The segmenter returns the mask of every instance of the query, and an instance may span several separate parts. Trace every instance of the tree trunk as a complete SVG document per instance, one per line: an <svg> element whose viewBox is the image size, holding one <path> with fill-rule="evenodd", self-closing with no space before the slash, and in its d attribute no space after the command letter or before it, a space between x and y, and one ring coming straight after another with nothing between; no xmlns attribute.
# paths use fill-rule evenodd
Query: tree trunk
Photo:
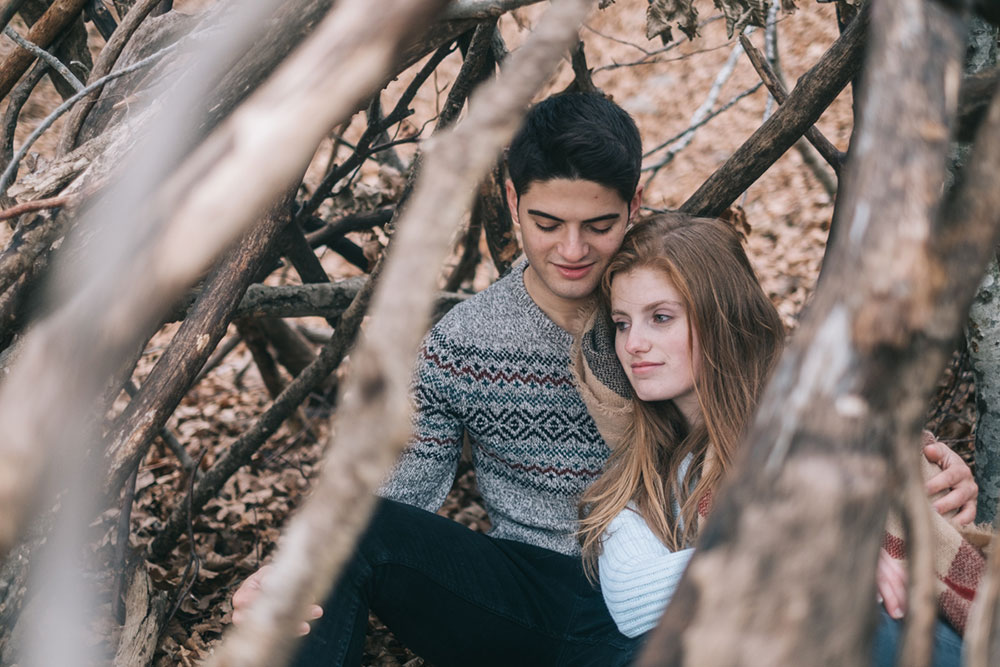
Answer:
<svg viewBox="0 0 1000 667"><path fill-rule="evenodd" d="M977 522L994 522L1000 500L1000 269L995 255L970 311L966 336L976 387L977 424L975 448L975 476L980 491L977 504ZM997 29L976 18L971 25L966 71L972 77L997 66ZM957 162L962 162L969 145L959 143Z"/></svg>

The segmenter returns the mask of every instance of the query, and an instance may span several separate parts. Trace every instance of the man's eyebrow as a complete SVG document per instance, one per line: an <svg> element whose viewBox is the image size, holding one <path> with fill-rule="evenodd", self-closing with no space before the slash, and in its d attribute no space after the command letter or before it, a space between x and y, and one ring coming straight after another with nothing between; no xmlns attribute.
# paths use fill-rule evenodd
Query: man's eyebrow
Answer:
<svg viewBox="0 0 1000 667"><path fill-rule="evenodd" d="M582 220L582 223L593 223L608 220L615 220L622 216L618 213L610 213ZM548 219L558 222L565 222L565 220L554 215L535 209L528 209L527 212L531 215Z"/></svg>

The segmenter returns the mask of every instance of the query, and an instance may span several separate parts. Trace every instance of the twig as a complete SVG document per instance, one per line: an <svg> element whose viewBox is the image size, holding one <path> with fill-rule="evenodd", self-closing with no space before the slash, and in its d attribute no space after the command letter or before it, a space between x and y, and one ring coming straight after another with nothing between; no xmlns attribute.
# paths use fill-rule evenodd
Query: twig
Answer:
<svg viewBox="0 0 1000 667"><path fill-rule="evenodd" d="M6 26L23 4L25 4L26 0L4 0L0 5L0 26L6 27Z"/></svg>
<svg viewBox="0 0 1000 667"><path fill-rule="evenodd" d="M9 97L8 104L4 113L2 133L0 137L0 164L9 164L13 157L13 146L20 113L24 105L36 87L48 71L48 67L43 61L38 61L34 66L12 91Z"/></svg>
<svg viewBox="0 0 1000 667"><path fill-rule="evenodd" d="M683 138L706 124L732 107L745 97L753 94L763 86L762 82L736 95L720 107L686 129L653 150L657 151ZM654 171L646 181L647 185L657 172L672 161L675 156L691 142L687 141L681 145L672 149L657 163L643 168L642 171Z"/></svg>
<svg viewBox="0 0 1000 667"><path fill-rule="evenodd" d="M686 41L692 41L686 36L670 44L655 50L649 50L636 43L616 37L600 31L585 23L584 28L601 37L620 44L639 50L648 57L652 57L673 49ZM719 14L702 21L698 26L698 30L714 22L724 18L723 14Z"/></svg>
<svg viewBox="0 0 1000 667"><path fill-rule="evenodd" d="M163 627L170 621L179 609L184 599L188 595L199 575L201 560L197 553L193 527L193 514L190 510L193 496L197 472L207 450L203 450L199 456L196 463L190 470L190 482L186 502L188 509L187 531L190 547L190 557L181 578L181 582L187 581L189 573L191 573L190 579L178 595L173 606L163 622Z"/></svg>
<svg viewBox="0 0 1000 667"><path fill-rule="evenodd" d="M112 596L112 603L113 615L119 624L123 624L125 619L124 600L122 594L124 586L124 582L127 572L126 564L128 542L130 531L130 518L135 496L138 468L131 474L126 484L120 510L115 547L115 578Z"/></svg>
<svg viewBox="0 0 1000 667"><path fill-rule="evenodd" d="M725 42L715 46L703 48L683 55L672 58L658 58L645 56L635 61L624 63L613 63L608 65L604 65L593 70L594 75L599 72L613 70L621 68L676 62L687 60L695 56L719 50L727 47L730 42ZM679 41L671 44L656 53L670 50L684 42Z"/></svg>
<svg viewBox="0 0 1000 667"><path fill-rule="evenodd" d="M78 101L91 92L110 81L152 64L176 48L176 44L173 44L121 70L109 74L88 85L69 98L47 116L37 128L29 136L0 177L0 195L4 195L16 174L20 162L34 143L46 130Z"/></svg>
<svg viewBox="0 0 1000 667"><path fill-rule="evenodd" d="M38 46L30 42L24 38L9 26L3 28L3 34L7 36L22 48L28 51L38 58L46 63L60 74L67 83L71 85L74 90L78 92L84 88L84 84L56 57L52 54Z"/></svg>
<svg viewBox="0 0 1000 667"><path fill-rule="evenodd" d="M0 221L17 217L25 213L46 209L64 207L73 199L67 195L62 195L55 197L25 202L16 205L4 210L0 211Z"/></svg>
<svg viewBox="0 0 1000 667"><path fill-rule="evenodd" d="M234 335L222 342L208 359L193 381L192 386L198 384L202 379L225 359L239 344L241 340L239 335Z"/></svg>
<svg viewBox="0 0 1000 667"><path fill-rule="evenodd" d="M745 35L741 35L740 41L751 63L770 93L779 104L784 104L788 96L787 91L781 82L779 76L759 51ZM844 155L813 125L806 131L804 135L823 157L838 175L842 166Z"/></svg>
<svg viewBox="0 0 1000 667"><path fill-rule="evenodd" d="M349 173L359 166L375 151L368 146L381 132L406 118L411 113L408 107L421 86L436 68L438 64L454 50L453 44L448 44L438 49L419 72L398 100L396 105L380 124L376 126L371 121L359 140L355 152L343 163L329 172L317 187L311 198L296 211L294 219L300 222L306 217L311 216L328 196L332 187ZM381 146L377 150L383 150L389 146Z"/></svg>
<svg viewBox="0 0 1000 667"><path fill-rule="evenodd" d="M735 45L733 49L711 85L709 92L705 100L692 115L690 123L694 125L702 121L716 103L722 87L733 73L742 49L741 45ZM644 153L643 158L648 157L675 141L684 139L688 144L693 137L693 132L690 127L674 139L664 142Z"/></svg>
<svg viewBox="0 0 1000 667"><path fill-rule="evenodd" d="M454 123L461 111L469 94L474 87L488 77L495 67L495 63L491 57L493 32L497 29L494 21L476 27L460 70L449 92L435 128L436 132Z"/></svg>
<svg viewBox="0 0 1000 667"><path fill-rule="evenodd" d="M104 5L103 0L90 0L84 8L84 14L87 20L92 23L107 43L117 27L115 19Z"/></svg>
<svg viewBox="0 0 1000 667"><path fill-rule="evenodd" d="M769 6L765 24L765 54L768 62L774 68L775 72L779 71L777 39L777 14L781 0L772 0ZM773 95L769 93L765 106L764 121L770 116L775 99ZM740 35L741 39L745 35ZM746 49L746 43L743 48Z"/></svg>

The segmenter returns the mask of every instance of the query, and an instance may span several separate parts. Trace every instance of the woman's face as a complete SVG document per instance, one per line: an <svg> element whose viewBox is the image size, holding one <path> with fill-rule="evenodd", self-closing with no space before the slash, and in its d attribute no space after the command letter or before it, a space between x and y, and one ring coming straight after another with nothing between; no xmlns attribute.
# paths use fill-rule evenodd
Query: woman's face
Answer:
<svg viewBox="0 0 1000 667"><path fill-rule="evenodd" d="M638 267L614 277L611 287L611 316L616 328L616 352L638 398L644 401L672 400L691 424L698 420L700 411L694 389L694 378L699 358L698 342L690 337L687 314L680 295L673 284L662 270L646 267Z"/></svg>

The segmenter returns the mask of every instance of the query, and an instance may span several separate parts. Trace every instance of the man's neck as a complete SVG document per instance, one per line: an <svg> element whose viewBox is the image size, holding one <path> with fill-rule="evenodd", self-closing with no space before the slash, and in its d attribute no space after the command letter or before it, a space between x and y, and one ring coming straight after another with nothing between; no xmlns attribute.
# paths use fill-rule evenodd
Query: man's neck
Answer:
<svg viewBox="0 0 1000 667"><path fill-rule="evenodd" d="M529 296L542 311L558 326L571 334L577 334L596 305L596 293L577 299L570 299L557 296L542 286L537 276L529 265L525 270L523 275L525 288Z"/></svg>

